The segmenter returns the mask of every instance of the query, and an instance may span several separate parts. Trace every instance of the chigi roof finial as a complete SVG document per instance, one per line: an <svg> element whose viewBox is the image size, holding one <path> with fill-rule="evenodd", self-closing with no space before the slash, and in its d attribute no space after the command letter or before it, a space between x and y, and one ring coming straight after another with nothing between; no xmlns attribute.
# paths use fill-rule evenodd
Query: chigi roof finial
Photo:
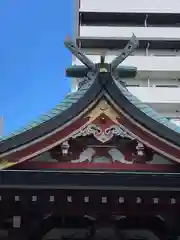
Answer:
<svg viewBox="0 0 180 240"><path fill-rule="evenodd" d="M116 57L111 63L111 69L114 70L130 55L138 46L139 42L135 35L133 33L132 37L128 43L125 47L120 53L119 56Z"/></svg>
<svg viewBox="0 0 180 240"><path fill-rule="evenodd" d="M70 38L68 35L65 39L64 44L67 49L78 59L90 70L95 70L95 65L84 53Z"/></svg>
<svg viewBox="0 0 180 240"><path fill-rule="evenodd" d="M64 42L65 47L78 59L82 62L84 66L73 66L67 69L66 71L66 75L70 77L81 78L85 77L89 71L94 72L98 71L98 69L97 65L99 65L100 71L101 72L106 72L110 70L110 68L112 73L116 70L116 74L120 77L135 77L137 68L133 67L120 67L118 70L118 66L138 47L138 41L135 35L133 33L132 37L128 43L118 56L113 59L111 63L108 64L109 68L105 69L105 54L100 55L100 62L101 63L97 64L91 61L79 47L71 40L69 36L67 36Z"/></svg>

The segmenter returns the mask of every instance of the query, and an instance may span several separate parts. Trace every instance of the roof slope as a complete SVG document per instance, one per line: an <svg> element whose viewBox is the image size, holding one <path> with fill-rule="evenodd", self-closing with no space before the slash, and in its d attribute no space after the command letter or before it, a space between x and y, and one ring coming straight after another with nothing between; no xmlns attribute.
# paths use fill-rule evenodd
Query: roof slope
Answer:
<svg viewBox="0 0 180 240"><path fill-rule="evenodd" d="M147 105L140 101L138 98L131 94L125 86L122 85L120 81L113 79L113 76L108 76L112 78L112 79L108 81L106 88L112 99L130 116L137 122L139 123L157 135L178 146L180 146L180 127L173 123L169 120L163 117Z"/></svg>
<svg viewBox="0 0 180 240"><path fill-rule="evenodd" d="M89 80L84 82L78 90L67 95L64 100L49 112L33 122L19 131L15 132L8 136L0 139L0 153L10 150L14 149L28 143L41 137L47 134L60 127L81 113L84 109L88 107L89 103L94 100L101 90L101 86L97 83L96 79L97 75L93 75ZM97 85L94 87L92 86Z"/></svg>

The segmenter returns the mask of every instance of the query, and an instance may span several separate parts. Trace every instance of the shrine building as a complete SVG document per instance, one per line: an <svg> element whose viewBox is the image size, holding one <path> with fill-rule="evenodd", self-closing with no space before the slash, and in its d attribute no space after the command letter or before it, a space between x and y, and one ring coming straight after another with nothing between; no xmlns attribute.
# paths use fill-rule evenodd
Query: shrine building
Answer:
<svg viewBox="0 0 180 240"><path fill-rule="evenodd" d="M99 63L92 62L68 37L65 41L65 46L84 65L68 67L66 71L67 76L79 79L77 91L71 92L52 110L19 131L1 139L0 144L0 226L2 239L20 240L61 239L141 239L154 240L177 239L180 234L179 222L180 214L180 127L160 115L129 92L123 79L136 77L137 69L133 66L121 66L121 64L138 46L137 39L134 34L123 50L109 63L104 62L106 57L102 55Z"/></svg>

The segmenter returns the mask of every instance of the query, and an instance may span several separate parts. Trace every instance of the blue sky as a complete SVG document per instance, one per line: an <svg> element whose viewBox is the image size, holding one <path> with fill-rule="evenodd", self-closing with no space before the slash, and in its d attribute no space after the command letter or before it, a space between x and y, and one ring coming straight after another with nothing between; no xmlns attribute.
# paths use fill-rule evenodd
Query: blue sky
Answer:
<svg viewBox="0 0 180 240"><path fill-rule="evenodd" d="M72 31L72 0L0 0L0 77L0 114L4 119L4 136L15 130L17 130L50 109L60 101L70 90L70 80L65 77L65 67L71 64L71 54L64 48L63 41L67 34L71 35Z"/></svg>

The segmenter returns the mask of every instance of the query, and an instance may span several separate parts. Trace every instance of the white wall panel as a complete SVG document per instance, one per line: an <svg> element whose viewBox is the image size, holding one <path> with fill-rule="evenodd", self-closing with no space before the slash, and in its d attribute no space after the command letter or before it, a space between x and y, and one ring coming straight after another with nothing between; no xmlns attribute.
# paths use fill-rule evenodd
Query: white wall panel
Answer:
<svg viewBox="0 0 180 240"><path fill-rule="evenodd" d="M150 103L180 103L180 88L167 88L149 87L130 87L128 88L131 93L137 97L143 102Z"/></svg>
<svg viewBox="0 0 180 240"><path fill-rule="evenodd" d="M142 13L146 12L153 13L180 13L180 1L178 0L137 0L139 1L133 0L106 0L108 1L102 0L80 0L80 11L89 12L94 12L92 11L101 12L137 12Z"/></svg>
<svg viewBox="0 0 180 240"><path fill-rule="evenodd" d="M176 40L180 39L180 31L178 28L168 27L121 27L101 26L97 27L91 26L81 26L80 29L80 37L97 38L130 38L134 32L137 38L142 39L159 39Z"/></svg>

